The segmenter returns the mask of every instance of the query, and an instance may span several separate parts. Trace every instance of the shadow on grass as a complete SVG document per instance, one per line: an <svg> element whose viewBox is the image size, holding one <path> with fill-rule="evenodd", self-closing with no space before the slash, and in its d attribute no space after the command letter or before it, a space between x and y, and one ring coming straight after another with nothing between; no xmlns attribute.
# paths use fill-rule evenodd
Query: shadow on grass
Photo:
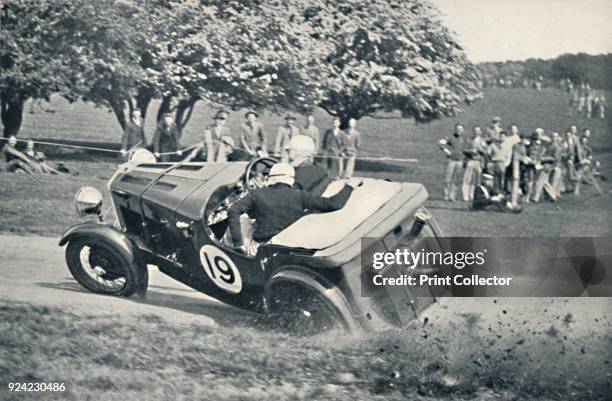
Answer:
<svg viewBox="0 0 612 401"><path fill-rule="evenodd" d="M263 316L241 310L214 300L208 300L185 295L173 294L152 290L150 288L160 288L174 291L177 289L158 286L150 286L146 298L132 297L123 297L122 299L129 302L163 308L167 308L195 315L205 316L213 320L222 326L231 327L237 326L255 328L259 330L269 328L271 332L272 329ZM44 282L39 282L35 285L45 288L64 291L82 293L87 293L93 296L106 297L114 297L110 295L92 293L75 282L69 281L56 282L58 283ZM182 291L189 291L196 293L195 291L178 289Z"/></svg>

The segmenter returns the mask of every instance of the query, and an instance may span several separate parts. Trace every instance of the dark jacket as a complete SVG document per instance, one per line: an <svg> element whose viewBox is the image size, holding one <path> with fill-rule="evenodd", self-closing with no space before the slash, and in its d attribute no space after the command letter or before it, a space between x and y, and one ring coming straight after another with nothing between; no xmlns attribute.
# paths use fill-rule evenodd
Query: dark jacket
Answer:
<svg viewBox="0 0 612 401"><path fill-rule="evenodd" d="M492 189L487 188L483 185L477 185L474 191L474 196L472 205L472 209L477 210L481 210L491 205L497 205L499 202L492 201L492 196L496 195Z"/></svg>
<svg viewBox="0 0 612 401"><path fill-rule="evenodd" d="M180 142L180 135L177 126L173 124L169 126L165 126L163 123L158 125L153 140L153 150L157 153L174 152L178 150Z"/></svg>
<svg viewBox="0 0 612 401"><path fill-rule="evenodd" d="M332 197L325 198L292 188L284 184L278 184L255 190L229 208L229 224L232 237L236 246L242 246L240 217L244 212L256 220L256 227L252 238L259 242L264 242L283 230L305 215L307 210L323 212L330 212L343 208L352 192L352 187L346 186L338 193Z"/></svg>
<svg viewBox="0 0 612 401"><path fill-rule="evenodd" d="M315 195L321 195L325 190L331 181L328 177L327 170L319 164L307 164L306 165L302 165L295 168L295 182L294 187L298 189L310 192Z"/></svg>
<svg viewBox="0 0 612 401"><path fill-rule="evenodd" d="M450 152L449 159L455 161L460 161L464 158L463 154L464 140L462 136L456 135L453 134L447 138L447 147Z"/></svg>
<svg viewBox="0 0 612 401"><path fill-rule="evenodd" d="M329 155L339 156L343 151L343 139L344 133L340 130L338 130L338 134L334 135L334 129L329 129L325 131L323 139L323 144L322 149Z"/></svg>

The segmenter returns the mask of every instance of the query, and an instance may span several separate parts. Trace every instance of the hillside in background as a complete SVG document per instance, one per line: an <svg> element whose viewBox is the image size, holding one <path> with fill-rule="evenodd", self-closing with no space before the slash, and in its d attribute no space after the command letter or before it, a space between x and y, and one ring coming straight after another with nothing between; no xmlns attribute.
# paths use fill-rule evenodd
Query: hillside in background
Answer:
<svg viewBox="0 0 612 401"><path fill-rule="evenodd" d="M488 62L481 63L477 65L484 87L533 87L536 82L540 81L544 87L557 86L559 82L568 79L574 83L588 82L595 89L612 89L612 54L591 55L583 53L577 54L565 54L553 59L529 59L522 61Z"/></svg>

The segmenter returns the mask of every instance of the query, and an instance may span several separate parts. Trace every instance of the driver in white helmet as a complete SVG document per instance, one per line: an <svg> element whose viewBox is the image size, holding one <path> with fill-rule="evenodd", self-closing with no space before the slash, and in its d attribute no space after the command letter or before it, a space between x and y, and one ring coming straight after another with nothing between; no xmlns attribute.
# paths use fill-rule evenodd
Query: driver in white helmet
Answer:
<svg viewBox="0 0 612 401"><path fill-rule="evenodd" d="M295 182L294 186L298 189L310 192L317 195L321 195L325 190L331 181L328 176L326 168L314 162L315 149L315 142L311 137L304 135L299 135L294 137L290 140L289 157L290 164L295 168Z"/></svg>
<svg viewBox="0 0 612 401"><path fill-rule="evenodd" d="M346 203L353 189L361 184L359 180L352 180L337 194L328 198L314 195L309 192L299 190L293 187L295 180L295 169L288 163L278 163L271 168L265 187L254 190L229 208L229 226L234 245L249 254L254 255L259 245L268 241L277 234L305 215L306 211L331 212L342 208ZM243 241L240 216L246 214L255 221L255 228L252 236L253 240L247 239Z"/></svg>

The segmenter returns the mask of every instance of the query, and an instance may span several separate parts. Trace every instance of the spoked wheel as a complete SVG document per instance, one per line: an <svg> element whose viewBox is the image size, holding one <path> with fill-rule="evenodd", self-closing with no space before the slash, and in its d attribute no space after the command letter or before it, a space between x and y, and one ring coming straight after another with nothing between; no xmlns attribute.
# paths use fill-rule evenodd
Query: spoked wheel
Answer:
<svg viewBox="0 0 612 401"><path fill-rule="evenodd" d="M78 238L69 242L66 251L66 262L73 277L84 287L93 292L111 295L124 296L131 296L136 290L137 286L136 279L129 267L131 262L118 250L114 247L98 239Z"/></svg>
<svg viewBox="0 0 612 401"><path fill-rule="evenodd" d="M275 288L270 299L270 317L274 326L287 333L300 336L312 336L330 330L347 328L340 315L319 296L315 292L300 285L284 283Z"/></svg>

